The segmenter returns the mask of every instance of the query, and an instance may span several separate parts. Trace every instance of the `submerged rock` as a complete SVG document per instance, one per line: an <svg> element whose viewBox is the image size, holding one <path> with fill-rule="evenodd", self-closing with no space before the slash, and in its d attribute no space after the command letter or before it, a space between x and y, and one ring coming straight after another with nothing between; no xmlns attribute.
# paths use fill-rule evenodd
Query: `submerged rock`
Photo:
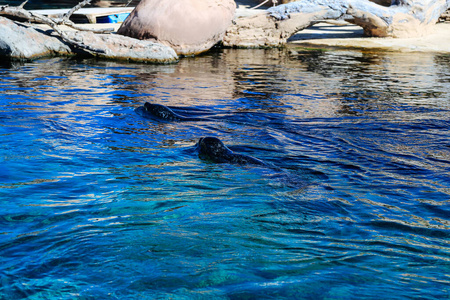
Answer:
<svg viewBox="0 0 450 300"><path fill-rule="evenodd" d="M72 54L71 48L67 45L59 38L46 34L41 30L28 26L22 25L3 17L0 17L0 56L8 57L14 59L35 59L40 57L60 55L68 55Z"/></svg>
<svg viewBox="0 0 450 300"><path fill-rule="evenodd" d="M232 22L236 6L234 0L142 0L118 30L118 34L145 40L155 40L174 48L178 54L187 55L197 54L208 50L223 38L225 32Z"/></svg>

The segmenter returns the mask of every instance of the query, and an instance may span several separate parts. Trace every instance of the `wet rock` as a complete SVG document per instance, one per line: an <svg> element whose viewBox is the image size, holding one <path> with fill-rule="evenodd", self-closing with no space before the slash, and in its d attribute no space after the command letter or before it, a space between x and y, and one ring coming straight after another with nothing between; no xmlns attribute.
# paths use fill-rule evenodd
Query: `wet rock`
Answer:
<svg viewBox="0 0 450 300"><path fill-rule="evenodd" d="M59 38L45 34L44 32L35 28L19 24L4 17L0 17L0 56L8 57L12 59L35 59L40 57L60 55L69 55L72 53L70 47L60 40Z"/></svg>
<svg viewBox="0 0 450 300"><path fill-rule="evenodd" d="M197 54L208 50L223 38L225 32L232 22L236 6L234 0L142 0L118 30L118 34L145 40L155 40L174 48L178 54L187 55Z"/></svg>

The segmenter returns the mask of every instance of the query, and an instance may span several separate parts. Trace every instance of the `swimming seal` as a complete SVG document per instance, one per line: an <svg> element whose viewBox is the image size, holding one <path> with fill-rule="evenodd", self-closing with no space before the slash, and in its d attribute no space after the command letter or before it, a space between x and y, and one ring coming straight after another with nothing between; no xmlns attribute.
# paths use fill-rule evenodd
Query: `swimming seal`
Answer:
<svg viewBox="0 0 450 300"><path fill-rule="evenodd" d="M201 118L197 118L185 117L178 114L174 112L169 108L163 105L159 104L153 104L146 102L144 106L145 111L158 118L161 119L169 121L201 121L206 119Z"/></svg>
<svg viewBox="0 0 450 300"><path fill-rule="evenodd" d="M213 137L204 137L199 140L198 144L199 157L210 160L217 163L230 163L242 165L254 165L267 166L267 164L260 160L256 158L247 155L235 153L227 147L224 144L220 139Z"/></svg>
<svg viewBox="0 0 450 300"><path fill-rule="evenodd" d="M303 180L303 178L295 174L291 174L290 172L286 172L282 169L269 163L267 163L251 156L236 153L224 145L222 141L215 137L204 137L199 139L197 146L199 157L217 163L226 163L250 166L264 167L272 170L270 177L271 179L275 179L285 186L296 188L296 191L302 192L309 184Z"/></svg>

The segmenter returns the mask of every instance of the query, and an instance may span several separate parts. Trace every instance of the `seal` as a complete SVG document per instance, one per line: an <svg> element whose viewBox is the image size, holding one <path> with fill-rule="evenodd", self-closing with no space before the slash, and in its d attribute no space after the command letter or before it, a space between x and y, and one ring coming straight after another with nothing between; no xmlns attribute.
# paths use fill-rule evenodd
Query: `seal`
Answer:
<svg viewBox="0 0 450 300"><path fill-rule="evenodd" d="M203 118L199 118L185 117L180 115L172 111L170 108L160 104L152 104L148 102L147 101L144 105L144 110L148 113L157 118L169 121L198 121L207 120Z"/></svg>
<svg viewBox="0 0 450 300"><path fill-rule="evenodd" d="M215 137L204 137L200 138L197 144L199 153L199 157L205 159L218 163L229 163L243 165L250 165L269 166L264 162L251 156L240 154L234 152L224 145L224 143L219 139Z"/></svg>

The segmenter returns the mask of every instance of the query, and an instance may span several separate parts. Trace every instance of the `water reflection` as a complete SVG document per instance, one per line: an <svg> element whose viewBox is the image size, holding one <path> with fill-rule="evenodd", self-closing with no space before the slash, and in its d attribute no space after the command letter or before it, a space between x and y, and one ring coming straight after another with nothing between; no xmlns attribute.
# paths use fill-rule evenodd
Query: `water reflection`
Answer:
<svg viewBox="0 0 450 300"><path fill-rule="evenodd" d="M450 79L449 73L450 75L450 61L449 57L450 55L436 55L434 58L434 64L437 68L436 74L439 79L439 82L443 84L448 84L448 83Z"/></svg>
<svg viewBox="0 0 450 300"><path fill-rule="evenodd" d="M102 104L105 100L127 106L135 106L146 101L161 103L166 105L192 107L213 111L219 106L234 112L249 112L259 110L274 113L280 113L297 118L329 118L343 115L385 118L407 117L414 118L416 112L427 113L431 118L435 110L449 109L449 104L445 96L445 83L448 79L448 57L442 56L349 51L345 52L305 51L292 55L286 50L257 50L239 51L228 49L200 57L184 59L175 65L153 66L134 64L123 65L112 62L96 62L88 68L82 60L76 63L69 60L53 59L48 61L46 70L41 70L37 78L33 70L35 65L11 66L10 76L14 76L19 84L8 92L26 95L35 86L56 108L64 103L65 111L82 108L69 100L73 95L84 94L89 98L95 94L94 103ZM54 86L58 86L63 92L52 95Z"/></svg>
<svg viewBox="0 0 450 300"><path fill-rule="evenodd" d="M432 107L448 109L448 101L444 98L445 94L442 83L448 76L435 72L436 69L442 69L442 63L436 64L434 55L416 55L397 53L363 52L338 52L329 54L323 50L310 53L299 54L298 59L307 66L307 70L322 75L329 86L321 88L328 90L328 97L338 97L343 105L338 111L343 114L358 115L363 114L381 116L380 112L388 118L393 118L400 113L408 113L408 110L404 110L405 106L411 106L411 110L415 109L414 105L425 104L432 111ZM332 89L336 83L341 90Z"/></svg>
<svg viewBox="0 0 450 300"><path fill-rule="evenodd" d="M105 98L127 106L137 96L149 101L170 105L206 107L221 105L229 106L233 99L239 99L246 111L256 109L289 114L293 112L299 117L305 116L330 117L344 115L376 114L379 118L381 113L390 118L419 109L431 113L435 108L448 109L449 105L445 98L445 83L448 79L448 57L444 56L361 52L330 52L322 51L298 52L294 56L285 50L257 50L239 51L228 49L201 57L184 59L177 65L152 66L133 64L122 65L112 62L96 62L93 67L86 67L83 60L79 63L58 59L48 60L48 68L35 77L34 64L9 66L11 76L15 76L19 84L10 92L26 94L33 87L38 87L42 94L51 95L53 86L58 86L65 91L56 96L69 98L75 94L96 95L96 101L102 102ZM238 111L243 109L233 104ZM415 107L423 103L426 107ZM120 90L128 91L120 95Z"/></svg>

